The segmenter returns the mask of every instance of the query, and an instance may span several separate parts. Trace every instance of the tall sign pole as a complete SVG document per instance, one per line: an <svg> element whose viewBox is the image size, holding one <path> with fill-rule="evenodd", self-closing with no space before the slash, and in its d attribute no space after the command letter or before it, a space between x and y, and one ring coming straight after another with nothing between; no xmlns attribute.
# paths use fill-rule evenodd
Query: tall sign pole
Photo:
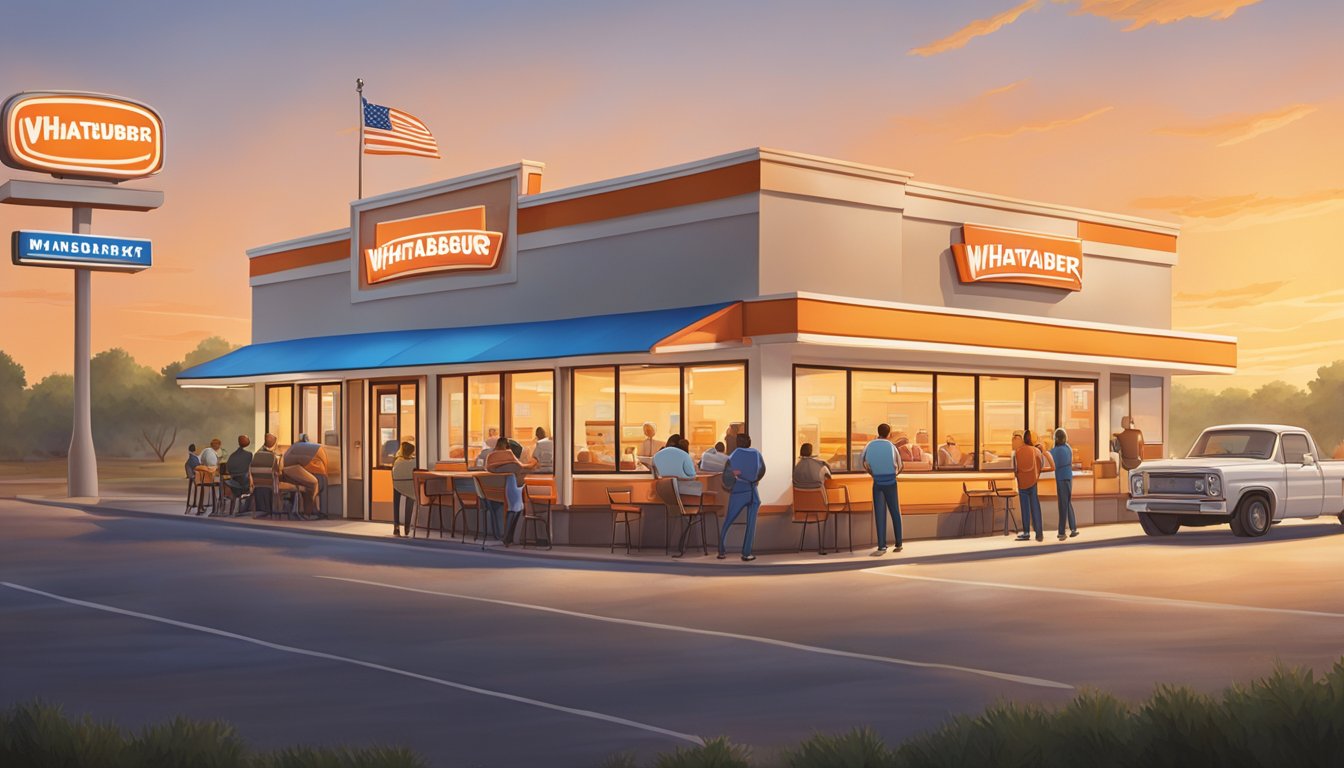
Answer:
<svg viewBox="0 0 1344 768"><path fill-rule="evenodd" d="M68 452L67 477L68 496L73 497L95 497L99 495L96 457L92 431L90 370L91 348L91 270L87 268L74 268L74 382L72 434ZM91 233L92 208L75 206L72 210L73 233L87 235Z"/></svg>
<svg viewBox="0 0 1344 768"><path fill-rule="evenodd" d="M17 169L52 174L59 182L12 180L0 186L0 203L72 209L72 233L17 230L11 234L12 259L15 264L74 269L74 386L72 432L68 453L67 490L69 497L98 497L98 477L91 416L91 275L93 270L135 272L151 266L151 244L146 240L100 237L90 234L94 208L144 212L162 206L163 192L116 187L119 182L158 174L163 164L163 121L153 109L137 101L102 94L50 91L20 93L5 100L0 115L0 162ZM69 183L67 179L90 180L94 183Z"/></svg>

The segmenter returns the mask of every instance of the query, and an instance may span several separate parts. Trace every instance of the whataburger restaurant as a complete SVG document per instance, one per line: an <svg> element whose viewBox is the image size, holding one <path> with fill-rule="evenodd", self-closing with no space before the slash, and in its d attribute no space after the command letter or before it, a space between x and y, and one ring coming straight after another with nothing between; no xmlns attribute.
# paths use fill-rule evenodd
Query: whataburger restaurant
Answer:
<svg viewBox="0 0 1344 768"><path fill-rule="evenodd" d="M1009 483L1012 433L1029 428L1046 439L1061 425L1075 450L1075 509L1083 526L1124 520L1122 488L1108 444L1126 414L1142 429L1152 458L1179 448L1165 444L1171 376L1234 372L1236 339L1172 330L1172 275L1179 233L1171 224L930 184L896 170L773 150L754 149L556 191L542 191L544 165L530 161L352 202L348 227L249 250L253 344L179 374L182 386L247 387L255 392L257 433L274 432L285 445L304 433L327 446L331 473L326 512L354 519L390 520L392 454L402 440L416 444L421 468L467 469L499 434L536 453L536 428L553 437L556 544L606 544L612 532L606 488L629 487L651 502L652 479L640 458L673 432L686 435L696 460L734 425L745 428L768 462L757 548L797 547L790 474L800 443L812 443L861 508L871 508L871 493L857 456L883 421L912 444L900 487L907 537L957 536L968 530L966 489ZM655 512L642 538L646 546L662 545L664 525ZM1047 527L1055 517L1053 482L1042 483Z"/></svg>

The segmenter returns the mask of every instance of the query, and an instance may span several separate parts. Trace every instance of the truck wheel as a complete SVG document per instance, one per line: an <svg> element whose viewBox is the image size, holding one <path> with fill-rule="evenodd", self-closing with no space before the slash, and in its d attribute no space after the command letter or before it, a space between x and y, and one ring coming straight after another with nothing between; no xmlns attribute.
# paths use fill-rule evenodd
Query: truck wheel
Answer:
<svg viewBox="0 0 1344 768"><path fill-rule="evenodd" d="M1145 534L1149 536L1169 536L1178 532L1180 526L1179 518L1173 515L1145 513L1138 513L1139 522Z"/></svg>
<svg viewBox="0 0 1344 768"><path fill-rule="evenodd" d="M1262 537L1269 531L1272 520L1272 516L1268 502L1262 496L1256 495L1242 500L1237 509L1232 519L1232 527L1235 535L1247 537Z"/></svg>

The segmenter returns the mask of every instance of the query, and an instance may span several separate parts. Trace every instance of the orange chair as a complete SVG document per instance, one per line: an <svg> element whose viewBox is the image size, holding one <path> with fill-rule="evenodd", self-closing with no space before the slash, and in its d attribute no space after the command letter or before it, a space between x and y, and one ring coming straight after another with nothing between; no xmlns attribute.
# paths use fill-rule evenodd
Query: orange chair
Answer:
<svg viewBox="0 0 1344 768"><path fill-rule="evenodd" d="M992 481L989 481L984 488L971 488L968 482L962 482L963 494L966 498L966 514L963 520L960 535L965 535L968 522L974 517L975 521L972 530L972 536L979 533L979 517L978 512L988 511L991 530L993 526L994 516L994 501L996 494Z"/></svg>
<svg viewBox="0 0 1344 768"><path fill-rule="evenodd" d="M552 522L552 510L557 501L555 477L525 477L524 491L525 511L523 519L522 546L528 546L528 526L531 525L533 533L532 542L535 546L541 546L540 529L544 524L547 535L545 539L547 550L553 547Z"/></svg>
<svg viewBox="0 0 1344 768"><path fill-rule="evenodd" d="M703 504L703 495L690 497L698 502L688 509L684 503L684 498L676 492L676 480L672 478L660 478L655 481L654 490L655 496L664 507L670 520L674 515L682 522L682 530L679 540L678 553L673 556L679 558L684 556L690 533L698 527L702 544L702 552L707 556L706 514L709 514Z"/></svg>
<svg viewBox="0 0 1344 768"><path fill-rule="evenodd" d="M1005 503L1003 530L1003 535L1010 535L1010 523L1012 532L1018 532L1017 521L1013 514L1013 502L1018 494L1013 480L1004 480L1002 486L998 479L990 479L990 486L994 491L996 497L1004 499ZM993 524L991 519L991 534Z"/></svg>
<svg viewBox="0 0 1344 768"><path fill-rule="evenodd" d="M802 525L799 553L805 548L805 537L809 525L817 525L818 555L827 555L824 545L824 532L825 524L830 515L826 487L802 488L793 486L792 522Z"/></svg>
<svg viewBox="0 0 1344 768"><path fill-rule="evenodd" d="M625 541L626 553L629 554L632 544L631 527L632 523L638 523L642 534L642 508L633 502L633 487L607 487L606 492L613 517L612 524L612 539L610 551L614 554L614 548L617 542L616 535L618 526L625 525ZM638 544L633 544L635 550L639 549Z"/></svg>

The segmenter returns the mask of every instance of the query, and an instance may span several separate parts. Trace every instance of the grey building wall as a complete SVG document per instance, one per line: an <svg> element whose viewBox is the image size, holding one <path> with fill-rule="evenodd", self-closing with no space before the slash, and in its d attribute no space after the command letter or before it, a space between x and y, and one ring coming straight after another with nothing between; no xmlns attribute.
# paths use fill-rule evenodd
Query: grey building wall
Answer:
<svg viewBox="0 0 1344 768"><path fill-rule="evenodd" d="M516 283L351 304L349 273L344 272L253 287L253 343L305 337L379 331L533 321L679 307L738 300L759 294L756 254L760 246L758 216L754 213L694 222L538 248L519 249Z"/></svg>

